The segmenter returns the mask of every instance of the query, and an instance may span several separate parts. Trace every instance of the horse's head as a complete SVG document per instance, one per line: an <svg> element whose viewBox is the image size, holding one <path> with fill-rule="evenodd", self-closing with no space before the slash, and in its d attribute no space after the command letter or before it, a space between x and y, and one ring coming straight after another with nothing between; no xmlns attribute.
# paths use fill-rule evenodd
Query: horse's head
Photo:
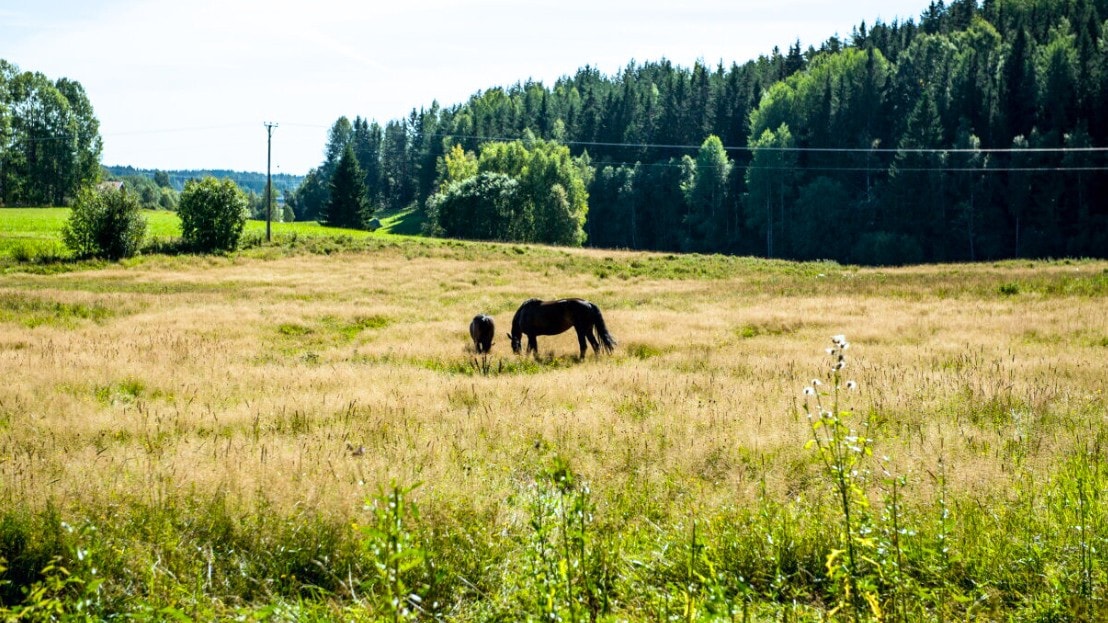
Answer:
<svg viewBox="0 0 1108 623"><path fill-rule="evenodd" d="M522 334L517 336L510 333L506 335L508 336L510 341L512 350L514 354L519 354L521 350Z"/></svg>

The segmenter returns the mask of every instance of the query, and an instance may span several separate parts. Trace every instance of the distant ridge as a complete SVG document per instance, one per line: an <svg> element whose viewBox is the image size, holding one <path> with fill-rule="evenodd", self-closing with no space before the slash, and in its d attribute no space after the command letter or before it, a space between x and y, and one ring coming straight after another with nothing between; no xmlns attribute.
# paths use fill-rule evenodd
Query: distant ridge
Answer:
<svg viewBox="0 0 1108 623"><path fill-rule="evenodd" d="M253 191L259 194L265 192L266 174L255 172L244 172L216 169L218 170L164 170L168 177L171 185L176 191L181 191L186 181L190 179L197 179L210 176L220 179L232 179L241 189ZM138 169L131 166L124 166L115 165L102 167L112 177L140 176L152 178L159 169ZM295 190L303 180L303 176L277 173L272 176L275 193Z"/></svg>

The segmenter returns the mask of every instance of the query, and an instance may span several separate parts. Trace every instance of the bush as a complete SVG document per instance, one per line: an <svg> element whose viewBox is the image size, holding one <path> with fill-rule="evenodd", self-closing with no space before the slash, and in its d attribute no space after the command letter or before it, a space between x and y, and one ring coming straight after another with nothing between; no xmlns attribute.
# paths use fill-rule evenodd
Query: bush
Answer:
<svg viewBox="0 0 1108 623"><path fill-rule="evenodd" d="M138 202L134 195L125 190L102 190L87 188L81 191L62 232L63 242L77 257L94 257L116 260L136 255L141 247L146 231L147 222L142 216Z"/></svg>
<svg viewBox="0 0 1108 623"><path fill-rule="evenodd" d="M242 191L230 180L217 180L211 176L200 180L188 180L179 198L178 213L181 219L182 237L185 244L194 250L204 252L230 251L236 248L243 231L248 214L248 202Z"/></svg>

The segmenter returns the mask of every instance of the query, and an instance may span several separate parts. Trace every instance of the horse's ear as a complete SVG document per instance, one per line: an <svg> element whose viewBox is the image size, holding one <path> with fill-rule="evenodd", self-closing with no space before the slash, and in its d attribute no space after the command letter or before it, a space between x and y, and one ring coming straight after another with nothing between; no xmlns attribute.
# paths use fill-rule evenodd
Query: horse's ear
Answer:
<svg viewBox="0 0 1108 623"><path fill-rule="evenodd" d="M506 333L506 334L510 341L511 340L513 339L512 335L510 333Z"/></svg>

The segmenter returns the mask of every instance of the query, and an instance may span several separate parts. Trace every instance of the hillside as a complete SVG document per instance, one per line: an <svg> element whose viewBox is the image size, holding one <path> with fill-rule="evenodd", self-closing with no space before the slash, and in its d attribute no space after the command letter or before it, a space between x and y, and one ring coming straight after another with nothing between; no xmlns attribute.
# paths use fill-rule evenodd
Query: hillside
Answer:
<svg viewBox="0 0 1108 623"><path fill-rule="evenodd" d="M612 77L588 66L549 85L533 82L484 89L457 106L425 105L399 121L337 120L325 153L338 155L352 141L365 174L371 202L383 206L423 206L441 187L439 162L454 143L477 157L491 143L532 137L565 143L590 171L587 246L713 252L871 264L985 260L1023 257L1106 256L1108 248L1108 206L1096 198L1108 195L1108 62L1105 0L1050 2L957 0L930 4L916 21L860 24L850 36L803 49L798 44L748 61L683 68L664 60L632 63ZM307 177L297 204L298 214L310 219L323 204L334 161L328 158ZM724 159L702 151L717 136Z"/></svg>

